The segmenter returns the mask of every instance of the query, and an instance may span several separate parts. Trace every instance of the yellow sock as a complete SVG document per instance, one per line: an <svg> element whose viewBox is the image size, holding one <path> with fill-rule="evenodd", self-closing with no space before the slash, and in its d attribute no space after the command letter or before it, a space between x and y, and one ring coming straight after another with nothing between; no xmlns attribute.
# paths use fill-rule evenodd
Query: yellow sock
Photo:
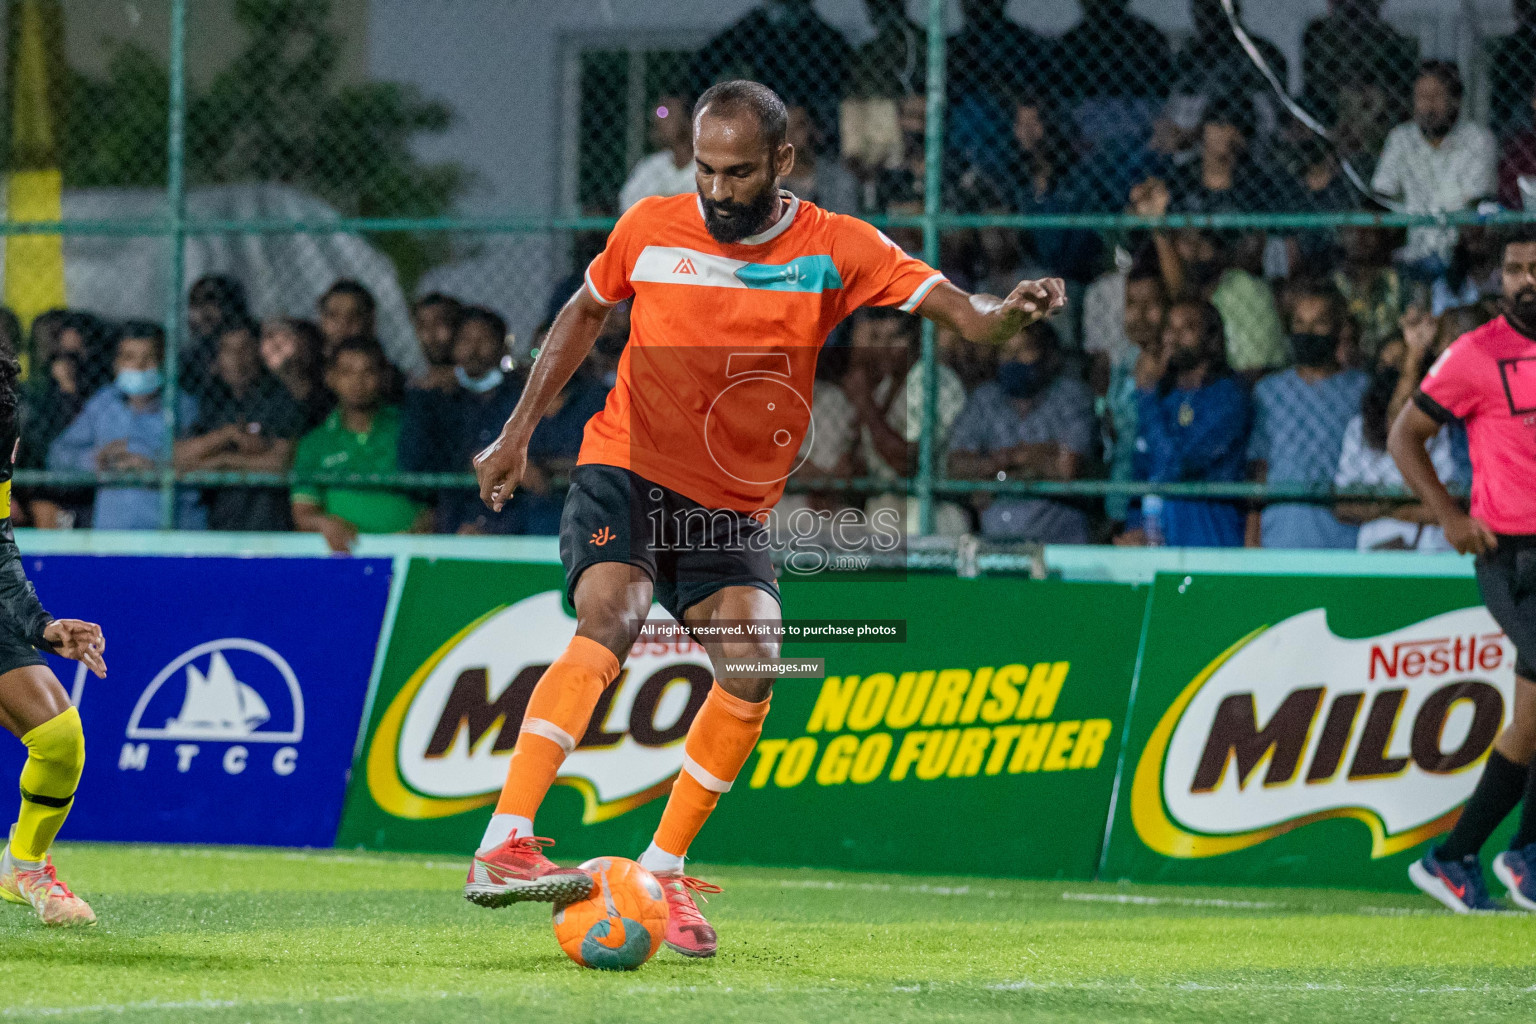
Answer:
<svg viewBox="0 0 1536 1024"><path fill-rule="evenodd" d="M21 739L30 752L21 774L21 810L10 841L10 852L15 859L32 862L43 860L68 815L84 765L84 738L78 710L72 707L27 733Z"/></svg>

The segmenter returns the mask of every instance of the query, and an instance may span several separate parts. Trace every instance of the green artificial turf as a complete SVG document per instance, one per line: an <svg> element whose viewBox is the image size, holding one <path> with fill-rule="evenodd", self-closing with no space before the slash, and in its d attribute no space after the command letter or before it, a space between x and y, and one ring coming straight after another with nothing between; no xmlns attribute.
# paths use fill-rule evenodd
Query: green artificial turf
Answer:
<svg viewBox="0 0 1536 1024"><path fill-rule="evenodd" d="M688 961L665 950L637 973L613 974L578 969L555 946L544 905L489 911L469 905L458 896L466 865L454 858L219 848L71 845L55 852L61 875L98 910L100 927L69 932L46 930L23 908L0 904L0 1020L268 1022L527 1021L1327 1021L1530 1021L1536 1018L1536 916L1454 917L1411 895L1286 889L1179 888L690 866L727 889L704 909L721 933L721 954L712 961Z"/></svg>

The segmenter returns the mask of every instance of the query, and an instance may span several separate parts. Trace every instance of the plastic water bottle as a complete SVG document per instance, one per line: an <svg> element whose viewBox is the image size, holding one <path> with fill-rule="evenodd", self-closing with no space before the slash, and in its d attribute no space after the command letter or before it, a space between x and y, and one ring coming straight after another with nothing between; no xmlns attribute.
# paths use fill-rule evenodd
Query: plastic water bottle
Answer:
<svg viewBox="0 0 1536 1024"><path fill-rule="evenodd" d="M1149 494L1142 497L1142 512L1143 528L1147 545L1153 547L1164 547L1165 541L1163 522L1164 501L1160 495Z"/></svg>

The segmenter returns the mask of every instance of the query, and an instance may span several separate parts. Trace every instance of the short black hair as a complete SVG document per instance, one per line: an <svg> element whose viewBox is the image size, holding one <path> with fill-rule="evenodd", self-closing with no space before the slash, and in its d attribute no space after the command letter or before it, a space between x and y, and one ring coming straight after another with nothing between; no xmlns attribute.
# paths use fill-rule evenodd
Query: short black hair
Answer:
<svg viewBox="0 0 1536 1024"><path fill-rule="evenodd" d="M317 307L322 308L333 297L340 295L347 295L357 298L370 316L376 312L376 301L371 291L360 282L351 278L343 278L335 281L318 300Z"/></svg>
<svg viewBox="0 0 1536 1024"><path fill-rule="evenodd" d="M458 321L455 327L455 336L468 325L472 323L479 323L491 329L497 337L504 340L508 333L508 327L504 318L490 308L482 306L465 306L460 309Z"/></svg>
<svg viewBox="0 0 1536 1024"><path fill-rule="evenodd" d="M162 326L154 321L142 320L130 320L123 323L118 337L117 344L132 339L150 340L154 345L159 356L163 360L165 353L165 332Z"/></svg>
<svg viewBox="0 0 1536 1024"><path fill-rule="evenodd" d="M1170 316L1174 309L1183 307L1196 309L1201 317L1199 349L1209 369L1209 380L1230 374L1230 367L1226 352L1226 333L1224 321L1219 309L1207 300L1191 297L1172 301L1169 307ZM1178 375L1171 370L1166 370L1158 385L1159 393L1166 395L1173 390Z"/></svg>
<svg viewBox="0 0 1536 1024"><path fill-rule="evenodd" d="M1427 60L1421 63L1416 79L1430 76L1441 82L1453 99L1459 101L1463 98L1464 86L1458 65L1454 62L1443 60Z"/></svg>
<svg viewBox="0 0 1536 1024"><path fill-rule="evenodd" d="M248 307L247 299L244 287L237 279L226 275L207 275L196 281L189 290L188 305L214 304L227 313L246 314Z"/></svg>
<svg viewBox="0 0 1536 1024"><path fill-rule="evenodd" d="M342 355L349 353L360 353L372 359L380 371L387 369L390 364L380 343L372 337L361 336L343 339L335 344L327 359L326 365L327 371L337 366Z"/></svg>
<svg viewBox="0 0 1536 1024"><path fill-rule="evenodd" d="M1126 273L1126 283L1145 281L1154 281L1164 305L1169 304L1170 296L1154 249L1149 246L1135 254Z"/></svg>
<svg viewBox="0 0 1536 1024"><path fill-rule="evenodd" d="M1513 245L1536 244L1536 223L1521 223L1510 228L1503 232L1502 246L1506 247Z"/></svg>
<svg viewBox="0 0 1536 1024"><path fill-rule="evenodd" d="M1296 301L1302 298L1320 298L1326 303L1335 328L1340 334L1349 328L1351 316L1347 300L1333 283L1324 279L1312 277L1299 279L1289 287L1287 295L1287 322L1293 312Z"/></svg>
<svg viewBox="0 0 1536 1024"><path fill-rule="evenodd" d="M243 330L259 340L260 336L260 326L254 319L248 316L228 317L221 323L214 335L215 339L221 340L225 335Z"/></svg>
<svg viewBox="0 0 1536 1024"><path fill-rule="evenodd" d="M1208 103L1203 113L1202 124L1225 124L1234 127L1244 139L1252 139L1256 133L1256 118L1251 100L1248 95L1223 95Z"/></svg>
<svg viewBox="0 0 1536 1024"><path fill-rule="evenodd" d="M693 110L695 122L708 108L712 114L724 116L748 112L756 119L770 152L776 152L785 143L787 136L788 111L784 102L772 89L757 82L746 80L732 80L713 85L702 94Z"/></svg>
<svg viewBox="0 0 1536 1024"><path fill-rule="evenodd" d="M412 303L410 311L413 316L422 310L434 306L445 306L456 313L464 307L458 299L441 292L434 291L422 296Z"/></svg>

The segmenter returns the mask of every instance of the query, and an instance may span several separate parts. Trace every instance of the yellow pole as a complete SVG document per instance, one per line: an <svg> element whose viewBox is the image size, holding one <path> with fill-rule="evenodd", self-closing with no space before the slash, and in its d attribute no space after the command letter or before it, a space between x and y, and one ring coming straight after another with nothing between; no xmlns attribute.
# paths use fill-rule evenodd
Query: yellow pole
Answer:
<svg viewBox="0 0 1536 1024"><path fill-rule="evenodd" d="M50 84L52 78L50 61L63 59L60 51L49 52L49 22L61 27L63 15L57 0L16 0L10 7L15 43L10 92L12 99L11 173L6 184L7 217L12 223L62 220L62 181ZM12 234L5 237L4 300L26 328L37 315L49 309L66 305L63 247L60 235Z"/></svg>

